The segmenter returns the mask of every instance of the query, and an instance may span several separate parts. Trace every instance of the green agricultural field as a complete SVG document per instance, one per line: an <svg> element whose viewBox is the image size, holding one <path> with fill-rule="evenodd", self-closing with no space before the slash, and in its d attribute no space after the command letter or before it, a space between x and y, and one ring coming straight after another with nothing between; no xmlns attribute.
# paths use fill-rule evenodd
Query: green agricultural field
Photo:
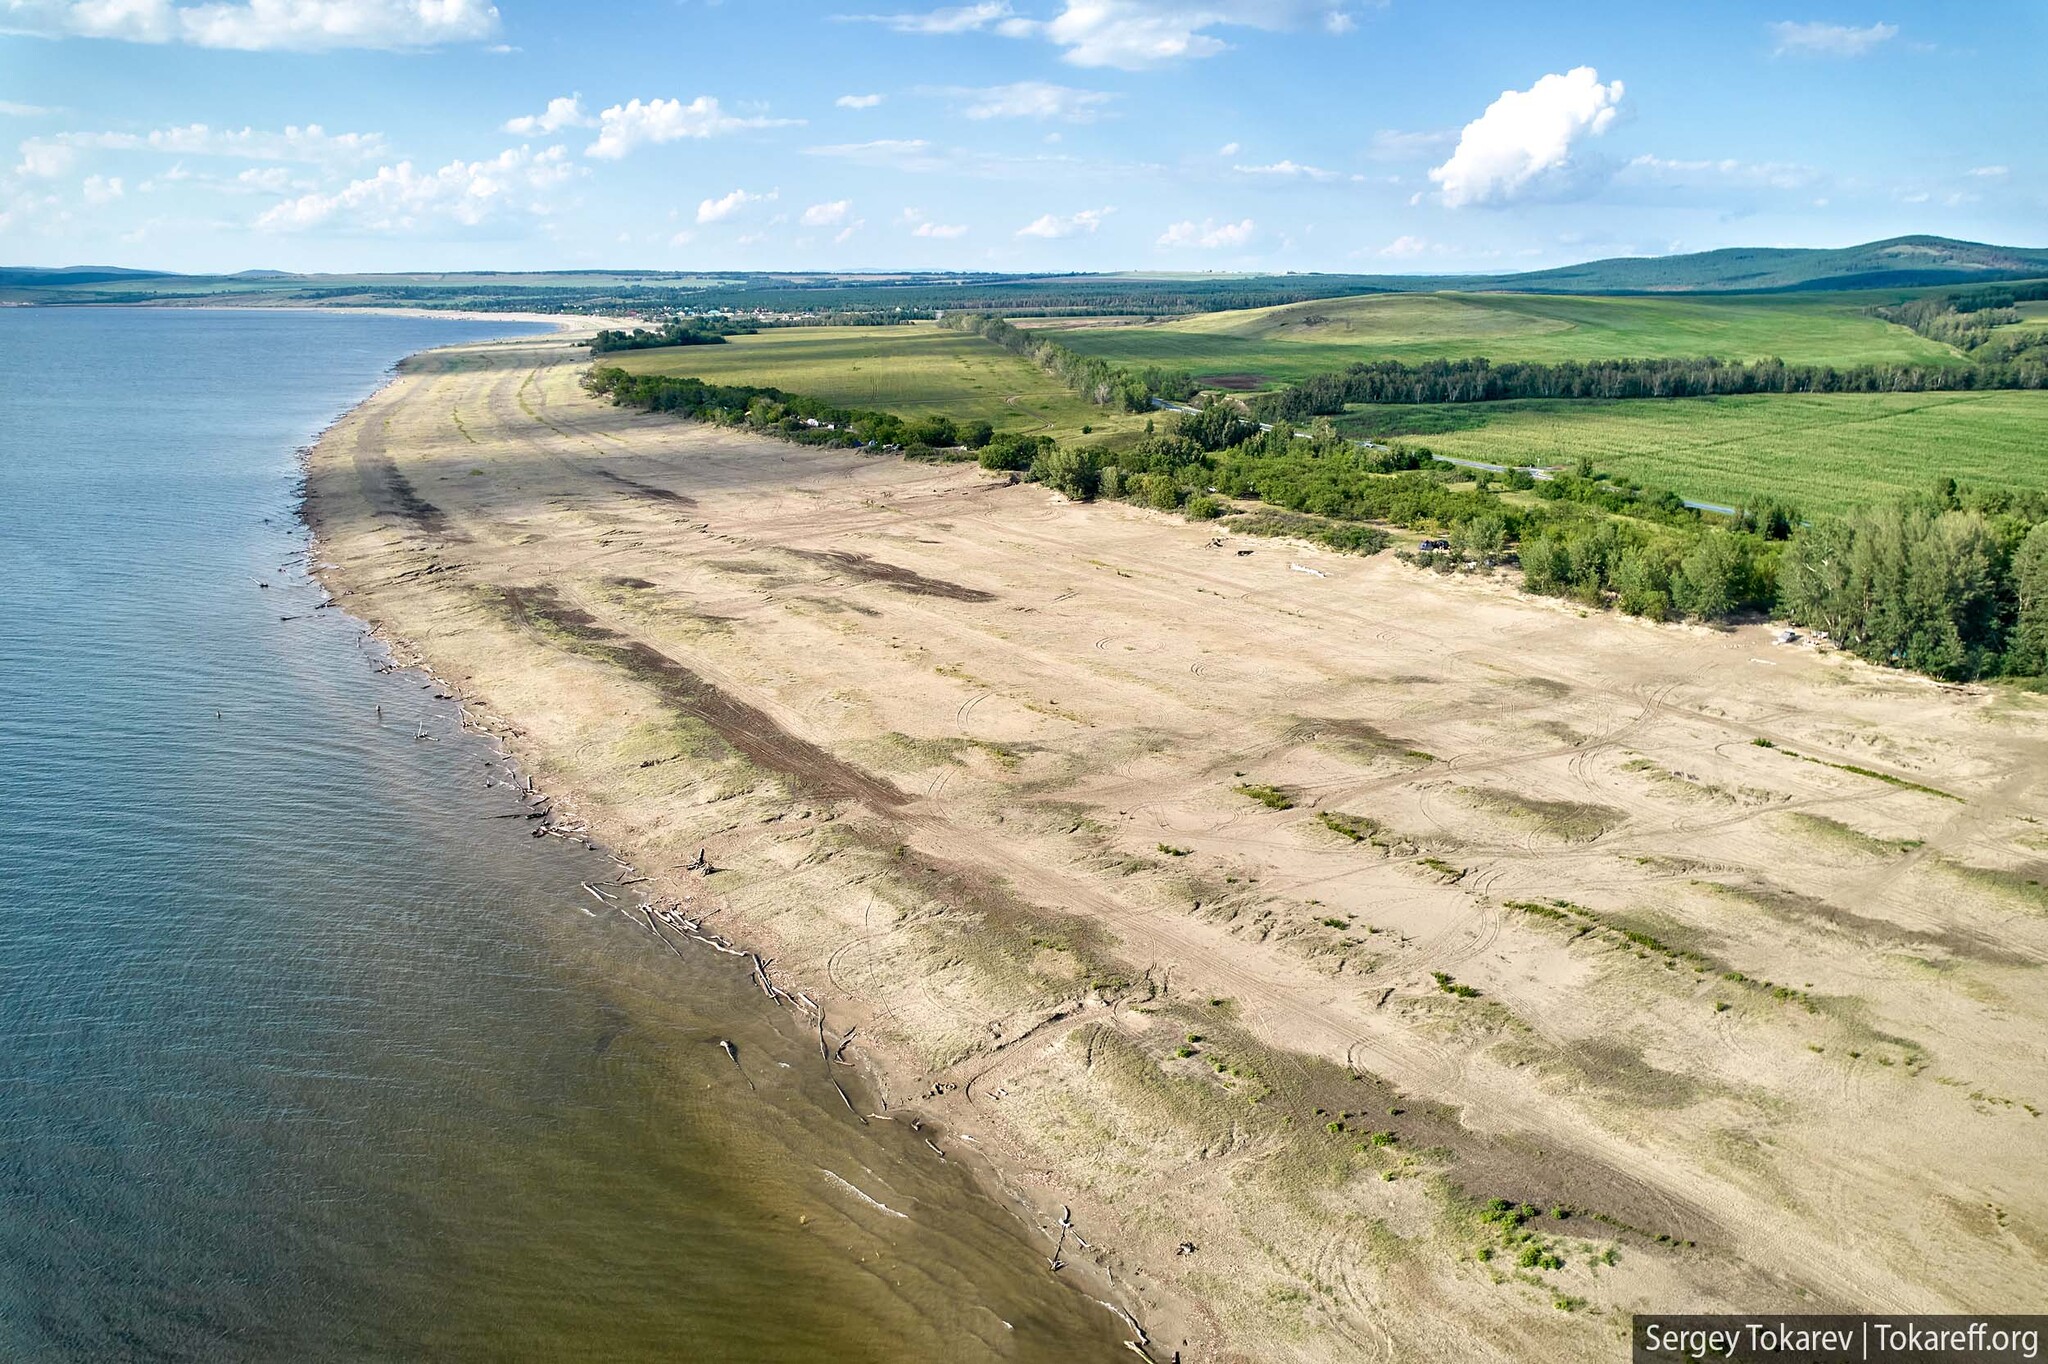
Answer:
<svg viewBox="0 0 2048 1364"><path fill-rule="evenodd" d="M1924 490L1936 477L1951 476L1963 482L2048 491L2048 391L1867 395L1777 395L1668 400L1582 401L1536 400L1451 406L1355 408L1338 422L1351 435L1402 435L1443 455L1504 464L1567 465L1587 456L1598 468L1707 502L1739 506L1770 497L1785 498L1810 514L1888 501L1901 492Z"/></svg>
<svg viewBox="0 0 2048 1364"><path fill-rule="evenodd" d="M1141 426L1144 418L1087 403L1030 363L976 336L921 323L890 327L826 327L778 329L731 339L727 344L621 352L595 357L596 363L615 365L633 372L695 376L708 382L770 386L846 407L886 411L909 417L939 413L961 421L987 419L1000 431L1051 435L1064 441L1079 438L1085 425L1100 434Z"/></svg>
<svg viewBox="0 0 2048 1364"><path fill-rule="evenodd" d="M1546 361L1713 356L1732 361L1779 357L1789 362L1845 365L1869 362L1961 363L1955 350L1863 314L1867 296L1616 297L1441 293L1372 295L1202 315L1155 326L1084 326L1059 329L1057 337L1077 351L1124 363L1154 363L1234 380L1229 387L1266 386L1338 369L1358 360L1487 357L1496 360Z"/></svg>

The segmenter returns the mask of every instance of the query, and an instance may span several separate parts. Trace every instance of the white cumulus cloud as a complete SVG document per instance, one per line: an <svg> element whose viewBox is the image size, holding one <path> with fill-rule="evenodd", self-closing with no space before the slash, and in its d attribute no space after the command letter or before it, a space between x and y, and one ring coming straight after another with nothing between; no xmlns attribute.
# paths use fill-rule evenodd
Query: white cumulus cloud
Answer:
<svg viewBox="0 0 2048 1364"><path fill-rule="evenodd" d="M634 100L607 108L599 116L600 131L597 140L587 148L584 155L604 159L620 159L639 146L665 143L681 139L703 139L743 130L800 125L804 120L735 115L725 112L715 97L701 95L687 104L677 99Z"/></svg>
<svg viewBox="0 0 2048 1364"><path fill-rule="evenodd" d="M965 235L968 230L967 225L949 225L925 221L917 224L912 231L912 235L922 238L945 239L954 239Z"/></svg>
<svg viewBox="0 0 2048 1364"><path fill-rule="evenodd" d="M1503 203L1565 182L1571 173L1574 148L1586 138L1602 135L1616 118L1625 87L1619 80L1602 84L1594 68L1581 66L1564 73L1543 76L1527 91L1507 90L1475 120L1465 126L1451 158L1429 171L1429 178L1440 187L1442 202L1449 207Z"/></svg>
<svg viewBox="0 0 2048 1364"><path fill-rule="evenodd" d="M1248 218L1236 223L1217 223L1207 218L1200 223L1189 220L1170 225L1157 240L1157 244L1163 247L1213 249L1242 246L1251 240L1257 230L1254 220Z"/></svg>
<svg viewBox="0 0 2048 1364"><path fill-rule="evenodd" d="M1106 217L1115 211L1111 206L1098 209L1082 210L1070 215L1062 216L1048 213L1039 217L1017 231L1016 236L1049 239L1058 239L1097 231Z"/></svg>
<svg viewBox="0 0 2048 1364"><path fill-rule="evenodd" d="M451 162L434 171L421 171L408 160L387 166L332 193L315 192L281 202L257 218L257 228L270 231L296 231L332 224L356 230L379 232L411 231L442 222L473 227L505 211L543 215L551 211L550 192L578 172L561 146L535 152L522 145L488 160Z"/></svg>
<svg viewBox="0 0 2048 1364"><path fill-rule="evenodd" d="M48 37L94 37L155 44L176 43L236 50L416 49L451 43L480 41L497 34L499 11L487 0L246 0L245 4L212 0L185 5L168 0L5 0L0 5L0 31Z"/></svg>
<svg viewBox="0 0 2048 1364"><path fill-rule="evenodd" d="M868 94L845 94L834 100L837 107L858 110L870 109L879 106L885 98L882 94L872 93Z"/></svg>
<svg viewBox="0 0 2048 1364"><path fill-rule="evenodd" d="M1821 22L1779 22L1768 25L1775 38L1774 55L1800 55L1850 58L1863 56L1896 36L1899 31L1896 25L1880 22L1861 27Z"/></svg>
<svg viewBox="0 0 2048 1364"><path fill-rule="evenodd" d="M1430 243L1424 238L1414 235L1402 235L1378 250L1378 254L1383 257L1398 259L1406 259L1420 256L1429 249Z"/></svg>
<svg viewBox="0 0 2048 1364"><path fill-rule="evenodd" d="M503 126L503 130L520 136L533 137L550 135L565 128L594 126L598 122L583 109L579 93L570 96L551 99L542 113L511 118Z"/></svg>
<svg viewBox="0 0 2048 1364"><path fill-rule="evenodd" d="M82 183L81 190L84 201L89 205L103 205L124 196L124 186L121 177L106 177L98 174L87 177Z"/></svg>
<svg viewBox="0 0 2048 1364"><path fill-rule="evenodd" d="M851 200L840 200L811 205L805 209L801 216L802 225L808 227L835 227L844 224L850 216Z"/></svg>
<svg viewBox="0 0 2048 1364"><path fill-rule="evenodd" d="M750 204L772 201L779 197L774 189L762 194L751 193L742 189L735 189L729 193L717 199L708 198L700 202L696 215L697 224L703 225L726 220Z"/></svg>

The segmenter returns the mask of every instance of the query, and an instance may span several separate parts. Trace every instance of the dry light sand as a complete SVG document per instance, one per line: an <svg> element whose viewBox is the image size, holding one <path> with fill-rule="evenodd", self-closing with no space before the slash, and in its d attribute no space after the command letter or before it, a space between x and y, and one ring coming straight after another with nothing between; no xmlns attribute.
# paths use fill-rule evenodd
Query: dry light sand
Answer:
<svg viewBox="0 0 2048 1364"><path fill-rule="evenodd" d="M1933 684L1740 631L1658 627L1520 597L1508 584L1436 577L1111 505L1077 506L975 469L796 447L596 404L579 390L584 352L551 338L433 352L332 430L314 453L309 508L341 603L420 651L600 833L877 1040L869 1084L949 1131L972 1130L1014 1183L1112 1233L1090 1251L1187 1360L1617 1358L1631 1309L2030 1310L2048 1288L2048 998L2039 969L2048 951L2048 711L2034 698ZM1511 1246L1479 1210L1496 1196L1541 1209ZM722 871L702 880L681 867L701 846ZM1277 810L1237 788L1275 787L1293 806Z"/></svg>

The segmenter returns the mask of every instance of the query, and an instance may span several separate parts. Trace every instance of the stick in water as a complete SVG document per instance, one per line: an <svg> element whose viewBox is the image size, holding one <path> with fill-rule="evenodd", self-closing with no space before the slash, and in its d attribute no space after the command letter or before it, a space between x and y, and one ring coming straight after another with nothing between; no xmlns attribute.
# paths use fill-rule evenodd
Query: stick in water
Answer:
<svg viewBox="0 0 2048 1364"><path fill-rule="evenodd" d="M736 1047L731 1041L722 1038L717 1040L720 1047L728 1056L747 1082L751 1091L755 1086L741 1064Z"/></svg>

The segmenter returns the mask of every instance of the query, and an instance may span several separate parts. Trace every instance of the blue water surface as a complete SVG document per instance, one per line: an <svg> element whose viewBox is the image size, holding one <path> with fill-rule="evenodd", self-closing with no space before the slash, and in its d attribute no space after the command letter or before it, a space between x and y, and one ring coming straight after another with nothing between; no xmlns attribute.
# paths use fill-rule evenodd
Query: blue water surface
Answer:
<svg viewBox="0 0 2048 1364"><path fill-rule="evenodd" d="M591 916L581 881L612 869L602 855L524 836L495 757L413 673L379 670L376 646L308 579L295 503L297 451L416 349L534 330L523 324L276 310L0 309L0 1359L45 1360L685 1359L690 1360L1121 1358L1108 1314L1047 1277L1019 1222L954 1171L930 1172L894 1135L853 1127L835 1094L796 1063L817 1050L722 964L680 963L616 916ZM715 1037L741 1037L758 1092L741 1091ZM890 1219L840 1194L827 1169L910 1216Z"/></svg>

